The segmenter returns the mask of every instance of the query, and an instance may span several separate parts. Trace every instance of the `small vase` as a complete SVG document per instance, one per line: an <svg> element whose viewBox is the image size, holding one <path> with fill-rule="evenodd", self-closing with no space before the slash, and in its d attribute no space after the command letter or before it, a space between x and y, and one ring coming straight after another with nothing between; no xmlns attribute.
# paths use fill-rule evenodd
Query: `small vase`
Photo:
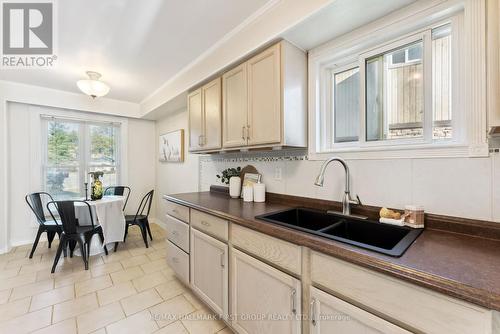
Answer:
<svg viewBox="0 0 500 334"><path fill-rule="evenodd" d="M235 198L239 198L241 193L241 178L237 176L234 176L230 178L229 183L229 191L230 197Z"/></svg>
<svg viewBox="0 0 500 334"><path fill-rule="evenodd" d="M91 200L98 200L102 199L103 195L103 187L102 183L99 179L98 177L94 177L93 180L91 187Z"/></svg>

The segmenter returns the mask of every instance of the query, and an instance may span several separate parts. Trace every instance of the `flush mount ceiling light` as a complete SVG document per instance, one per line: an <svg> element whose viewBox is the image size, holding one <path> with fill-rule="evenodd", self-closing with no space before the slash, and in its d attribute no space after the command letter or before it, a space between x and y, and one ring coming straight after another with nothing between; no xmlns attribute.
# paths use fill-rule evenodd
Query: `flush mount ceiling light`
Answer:
<svg viewBox="0 0 500 334"><path fill-rule="evenodd" d="M102 76L100 73L92 71L87 71L86 73L89 78L90 79L86 79L77 81L77 85L80 90L84 93L90 96L95 99L96 97L100 97L104 96L109 93L110 89L108 85L98 79Z"/></svg>

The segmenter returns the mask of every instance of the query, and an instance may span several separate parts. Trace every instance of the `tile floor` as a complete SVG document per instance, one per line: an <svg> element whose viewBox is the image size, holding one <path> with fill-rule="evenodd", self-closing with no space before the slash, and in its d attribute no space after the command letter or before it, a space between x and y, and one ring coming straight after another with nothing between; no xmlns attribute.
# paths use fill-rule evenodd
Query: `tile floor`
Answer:
<svg viewBox="0 0 500 334"><path fill-rule="evenodd" d="M56 239L49 250L46 243L40 243L32 259L27 258L32 244L17 247L7 254L0 255L0 333L19 334L24 333L49 334L85 334L89 333L104 334L148 333L169 334L189 333L194 334L232 334L222 321L213 319L211 311L207 308L181 283L177 280L165 261L166 253L165 232L158 225L152 224L154 241L150 244L150 248L146 249L137 228L131 228L126 244L121 244L116 253L104 254L91 257L89 270L85 271L81 257L61 259L54 275L50 271L57 246Z"/></svg>

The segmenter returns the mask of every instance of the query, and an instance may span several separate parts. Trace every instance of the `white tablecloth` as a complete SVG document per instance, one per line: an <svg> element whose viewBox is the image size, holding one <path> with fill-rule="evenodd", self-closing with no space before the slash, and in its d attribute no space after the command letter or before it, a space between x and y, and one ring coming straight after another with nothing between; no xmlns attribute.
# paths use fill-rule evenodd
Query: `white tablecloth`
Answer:
<svg viewBox="0 0 500 334"><path fill-rule="evenodd" d="M123 211L124 199L122 196L108 196L96 201L86 201L90 204L94 223L94 225L101 225L104 236L104 244L114 244L114 242L122 242L124 238L125 228L125 219ZM81 203L75 206L75 214L79 221L80 226L91 225L90 217L88 212L88 208L85 204ZM97 234L92 238L90 255L98 254L103 252L103 248L98 235Z"/></svg>

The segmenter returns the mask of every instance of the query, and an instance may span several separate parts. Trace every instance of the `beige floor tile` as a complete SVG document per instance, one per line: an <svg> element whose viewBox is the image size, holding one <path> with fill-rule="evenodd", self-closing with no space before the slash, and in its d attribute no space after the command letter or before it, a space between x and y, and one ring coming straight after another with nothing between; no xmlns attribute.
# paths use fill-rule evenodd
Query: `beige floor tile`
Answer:
<svg viewBox="0 0 500 334"><path fill-rule="evenodd" d="M107 334L147 334L152 333L159 328L155 321L148 310L145 310L110 325L106 327Z"/></svg>
<svg viewBox="0 0 500 334"><path fill-rule="evenodd" d="M137 294L137 292L133 285L129 280L125 282L121 283L105 289L97 291L98 300L100 305L105 305L113 302L118 301L129 296Z"/></svg>
<svg viewBox="0 0 500 334"><path fill-rule="evenodd" d="M35 264L40 262L41 260L41 255L34 255L32 259L30 259L26 257L13 259L8 261L6 265L5 264L4 269L8 269L17 268L23 265Z"/></svg>
<svg viewBox="0 0 500 334"><path fill-rule="evenodd" d="M174 279L171 280L157 286L155 288L163 299L166 301L167 300L184 293L188 291L188 289L178 280L174 278Z"/></svg>
<svg viewBox="0 0 500 334"><path fill-rule="evenodd" d="M96 277L108 274L114 272L119 271L123 269L123 267L120 262L112 262L108 263L104 263L104 264L91 267L90 269L92 276L92 277Z"/></svg>
<svg viewBox="0 0 500 334"><path fill-rule="evenodd" d="M154 261L160 259L165 259L166 257L166 250L162 250L164 249L160 250L156 250L153 252L148 253L146 254L151 261Z"/></svg>
<svg viewBox="0 0 500 334"><path fill-rule="evenodd" d="M148 263L141 265L141 267L145 273L150 273L163 270L164 269L168 267L165 259L160 259L158 260L152 261Z"/></svg>
<svg viewBox="0 0 500 334"><path fill-rule="evenodd" d="M76 297L78 297L100 290L107 288L112 286L113 284L109 275L106 275L94 278L80 282L75 283L75 287Z"/></svg>
<svg viewBox="0 0 500 334"><path fill-rule="evenodd" d="M39 294L33 296L31 302L30 311L38 310L48 306L57 304L74 299L75 294L73 285L67 286L55 289Z"/></svg>
<svg viewBox="0 0 500 334"><path fill-rule="evenodd" d="M50 271L52 266L52 261L44 261L34 264L22 265L20 270L19 273L22 274L30 273L39 271L44 270Z"/></svg>
<svg viewBox="0 0 500 334"><path fill-rule="evenodd" d="M166 240L162 239L164 240L158 240L158 241L153 243L152 246L154 249L159 250L165 250L167 248L167 244Z"/></svg>
<svg viewBox="0 0 500 334"><path fill-rule="evenodd" d="M188 290L184 293L183 294L184 296L197 310L202 308L205 307L205 306L201 300L193 293Z"/></svg>
<svg viewBox="0 0 500 334"><path fill-rule="evenodd" d="M3 304L5 304L9 299L10 295L12 291L12 289L10 289L6 290L0 291L0 305Z"/></svg>
<svg viewBox="0 0 500 334"><path fill-rule="evenodd" d="M94 310L98 308L97 298L94 292L79 298L54 305L54 310L53 323L68 319L87 312Z"/></svg>
<svg viewBox="0 0 500 334"><path fill-rule="evenodd" d="M13 288L22 286L27 284L34 283L36 279L36 273L30 273L28 274L20 275L7 279L0 280L0 291Z"/></svg>
<svg viewBox="0 0 500 334"><path fill-rule="evenodd" d="M194 307L187 301L185 297L181 295L173 298L155 306L150 308L151 313L155 318L159 326L163 327L175 321L180 319L191 312L195 311Z"/></svg>
<svg viewBox="0 0 500 334"><path fill-rule="evenodd" d="M177 321L175 322L170 324L156 332L154 333L157 334L190 334L186 329L181 322L182 321ZM195 333L190 333L193 334L197 334Z"/></svg>
<svg viewBox="0 0 500 334"><path fill-rule="evenodd" d="M98 330L91 333L92 334L107 334L104 328L102 328Z"/></svg>
<svg viewBox="0 0 500 334"><path fill-rule="evenodd" d="M10 300L16 300L51 290L54 288L54 279L49 279L49 280L38 282L33 283L21 286L21 287L14 288L11 295Z"/></svg>
<svg viewBox="0 0 500 334"><path fill-rule="evenodd" d="M167 265L164 269L161 270L162 274L166 277L170 279L172 279L176 277L176 275L174 271Z"/></svg>
<svg viewBox="0 0 500 334"><path fill-rule="evenodd" d="M145 255L157 251L153 248L146 248L143 244L141 247L137 247L129 249L128 250L132 256Z"/></svg>
<svg viewBox="0 0 500 334"><path fill-rule="evenodd" d="M131 257L132 256L127 250L121 249L120 248L121 245L119 245L119 251L117 252L116 253L111 250L108 256L103 256L103 261L106 263L123 260Z"/></svg>
<svg viewBox="0 0 500 334"><path fill-rule="evenodd" d="M53 325L48 326L38 330L32 333L33 334L77 334L76 320L75 318L71 318Z"/></svg>
<svg viewBox="0 0 500 334"><path fill-rule="evenodd" d="M124 268L128 268L133 267L140 265L145 264L150 262L150 259L145 255L137 255L139 256L134 256L120 261Z"/></svg>
<svg viewBox="0 0 500 334"><path fill-rule="evenodd" d="M234 334L234 333L229 327L225 327L225 328L218 332L216 333L219 334Z"/></svg>
<svg viewBox="0 0 500 334"><path fill-rule="evenodd" d="M148 274L133 280L134 287L140 292L154 287L163 283L167 282L167 278L160 272L153 272L155 273Z"/></svg>
<svg viewBox="0 0 500 334"><path fill-rule="evenodd" d="M188 315L186 318L181 320L184 326L185 326L189 333L206 334L213 334L221 330L226 326L223 321L218 319L217 315L205 309L201 309Z"/></svg>
<svg viewBox="0 0 500 334"><path fill-rule="evenodd" d="M113 284L117 284L123 282L132 280L139 277L143 276L144 274L143 270L138 266L130 268L129 268L116 272L110 274Z"/></svg>
<svg viewBox="0 0 500 334"><path fill-rule="evenodd" d="M20 270L19 266L15 268L7 269L0 270L0 280L8 279L13 277L17 276Z"/></svg>
<svg viewBox="0 0 500 334"><path fill-rule="evenodd" d="M49 326L51 323L52 308L50 307L44 309L26 314L22 316L18 317L2 323L0 323L0 333L13 334L22 334L31 332L41 328Z"/></svg>
<svg viewBox="0 0 500 334"><path fill-rule="evenodd" d="M23 299L7 303L0 306L0 323L22 315L28 312L30 303L30 298L28 297Z"/></svg>
<svg viewBox="0 0 500 334"><path fill-rule="evenodd" d="M96 309L87 313L82 314L77 317L78 334L85 334L90 333L96 330L104 327L110 324L118 321L124 318L125 316L121 307L119 303L117 302Z"/></svg>
<svg viewBox="0 0 500 334"><path fill-rule="evenodd" d="M160 303L163 301L159 294L153 289L151 289L123 299L120 301L122 305L126 315L128 316Z"/></svg>
<svg viewBox="0 0 500 334"><path fill-rule="evenodd" d="M91 274L89 270L83 270L81 271L73 272L68 275L61 275L60 277L56 277L55 280L55 288L63 287L64 286L71 285L75 283L91 279Z"/></svg>

